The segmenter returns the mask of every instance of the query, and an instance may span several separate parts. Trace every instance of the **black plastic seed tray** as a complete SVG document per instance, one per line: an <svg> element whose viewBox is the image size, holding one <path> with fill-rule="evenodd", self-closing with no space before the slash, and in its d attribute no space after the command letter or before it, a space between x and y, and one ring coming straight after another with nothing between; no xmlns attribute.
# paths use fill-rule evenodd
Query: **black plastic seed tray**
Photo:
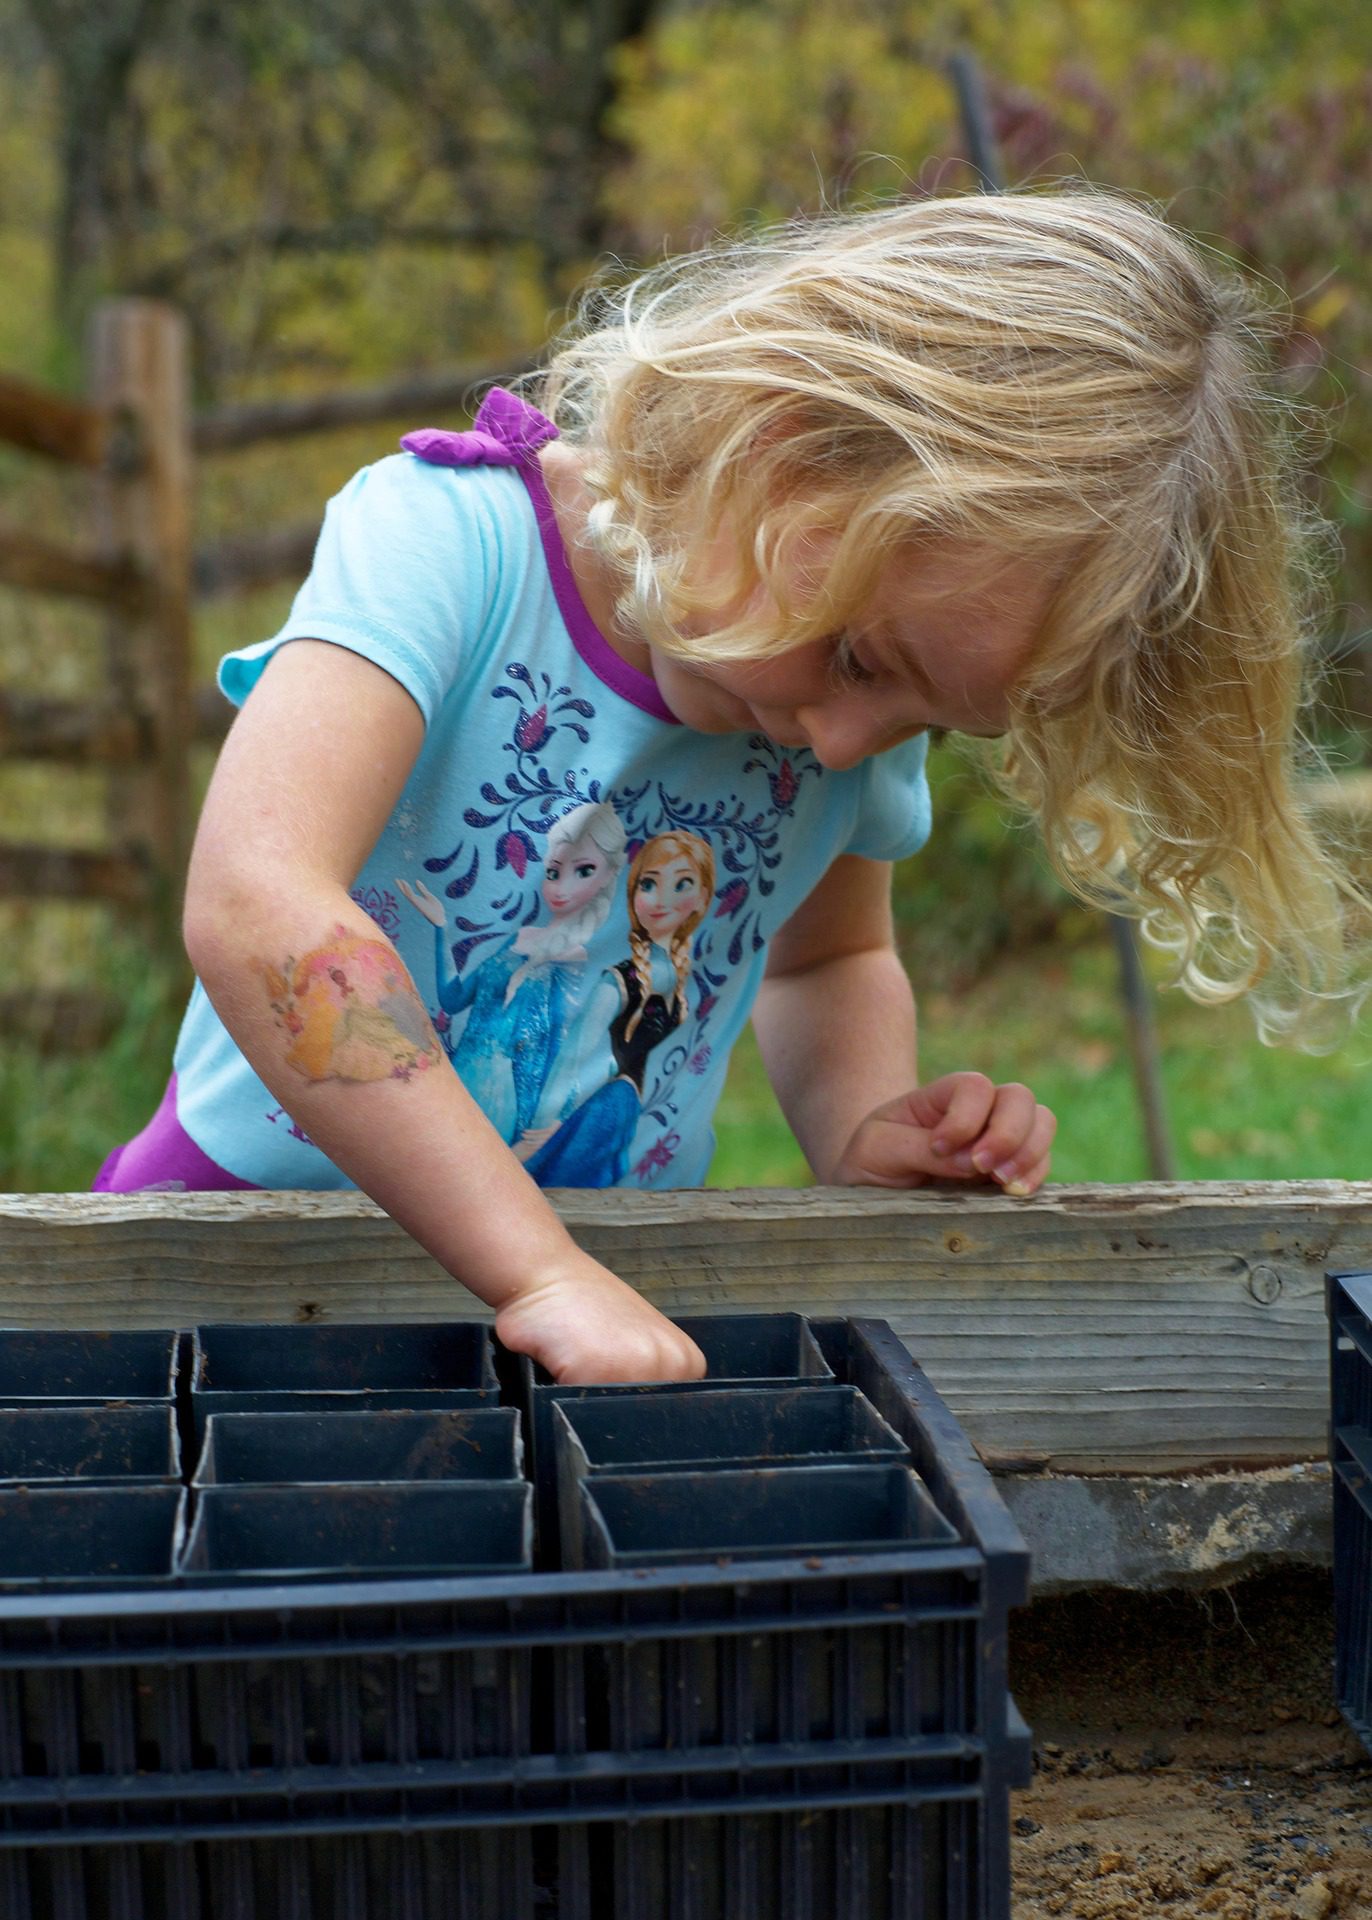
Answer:
<svg viewBox="0 0 1372 1920"><path fill-rule="evenodd" d="M396 1573L466 1574L530 1572L532 1568L532 1488L523 1480L292 1486L211 1486L200 1489L193 1524L178 1571L190 1577L221 1579L246 1575L282 1579L337 1577L375 1569Z"/></svg>
<svg viewBox="0 0 1372 1920"><path fill-rule="evenodd" d="M398 1410L441 1411L496 1402L498 1394L489 1329L478 1323L211 1325L194 1329L190 1401L198 1437L210 1415L223 1412L356 1411Z"/></svg>
<svg viewBox="0 0 1372 1920"><path fill-rule="evenodd" d="M209 1418L193 1485L275 1485L309 1483L429 1482L455 1480L521 1480L523 1451L518 1412L513 1408L483 1407L438 1413L386 1410L357 1413L216 1414Z"/></svg>
<svg viewBox="0 0 1372 1920"><path fill-rule="evenodd" d="M877 1323L823 1322L806 1330L827 1368L791 1377L819 1393L835 1378L865 1395L896 1435L956 1538L855 1552L721 1559L593 1572L275 1582L232 1573L124 1591L0 1593L0 1912L24 1920L319 1920L767 1920L772 1912L866 1920L1007 1920L1009 1788L1027 1775L1028 1738L1005 1689L1006 1612L1026 1597L1027 1554L986 1472L900 1341ZM518 1492L499 1480L419 1491ZM255 1490L205 1486L201 1503Z"/></svg>
<svg viewBox="0 0 1372 1920"><path fill-rule="evenodd" d="M1329 1275L1327 1298L1331 1344L1331 1399L1330 1454L1333 1471L1334 1558L1336 1634L1335 1681L1337 1704L1352 1728L1372 1753L1372 1272Z"/></svg>
<svg viewBox="0 0 1372 1920"><path fill-rule="evenodd" d="M0 1410L0 1485L80 1482L93 1485L105 1482L180 1483L180 1451L174 1411L170 1403L134 1406L68 1407L33 1407Z"/></svg>
<svg viewBox="0 0 1372 1920"><path fill-rule="evenodd" d="M87 1405L109 1401L142 1400L170 1401L175 1391L178 1337L174 1331L89 1331L0 1329L0 1407Z"/></svg>
<svg viewBox="0 0 1372 1920"><path fill-rule="evenodd" d="M580 1485L589 1476L732 1469L906 1460L907 1447L861 1394L849 1386L809 1384L799 1387L604 1396L556 1402L551 1410L560 1535L566 1565L582 1565Z"/></svg>
<svg viewBox="0 0 1372 1920"><path fill-rule="evenodd" d="M0 1588L28 1585L74 1584L103 1587L152 1580L170 1580L186 1497L179 1485L107 1486L78 1485L40 1488L11 1487L0 1490Z"/></svg>

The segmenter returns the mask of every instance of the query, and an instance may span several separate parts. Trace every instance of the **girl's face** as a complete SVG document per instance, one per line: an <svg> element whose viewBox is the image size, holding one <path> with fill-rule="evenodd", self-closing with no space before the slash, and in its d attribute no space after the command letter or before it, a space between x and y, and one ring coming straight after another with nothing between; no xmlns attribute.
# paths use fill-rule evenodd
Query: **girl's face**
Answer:
<svg viewBox="0 0 1372 1920"><path fill-rule="evenodd" d="M606 882L608 863L606 856L591 839L586 838L561 847L547 859L544 870L543 897L551 912L559 917L577 912L599 894Z"/></svg>
<svg viewBox="0 0 1372 1920"><path fill-rule="evenodd" d="M701 879L691 861L683 855L673 855L644 867L639 876L632 901L634 915L648 936L664 946L690 917L701 912L706 903Z"/></svg>
<svg viewBox="0 0 1372 1920"><path fill-rule="evenodd" d="M1056 571L1042 562L1010 557L985 546L949 541L893 557L879 578L861 619L847 630L762 661L695 665L652 652L652 671L665 702L682 723L703 732L761 731L783 746L809 747L824 767L843 769L930 728L979 734L1000 734L1009 722L1008 695L1028 661L1057 581Z"/></svg>

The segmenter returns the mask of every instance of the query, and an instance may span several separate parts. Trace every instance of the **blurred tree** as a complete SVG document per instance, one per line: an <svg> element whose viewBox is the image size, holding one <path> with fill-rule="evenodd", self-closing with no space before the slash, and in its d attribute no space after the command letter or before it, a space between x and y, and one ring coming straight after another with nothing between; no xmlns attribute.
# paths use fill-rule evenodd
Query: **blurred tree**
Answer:
<svg viewBox="0 0 1372 1920"><path fill-rule="evenodd" d="M171 0L20 0L23 14L54 78L61 188L54 241L56 268L54 280L58 322L63 332L73 336L92 297L113 274L129 237L129 220L138 199L137 169L142 149L132 82L137 64L148 57L165 27Z"/></svg>
<svg viewBox="0 0 1372 1920"><path fill-rule="evenodd" d="M516 270L534 274L545 307L559 304L604 239L603 176L616 151L604 123L618 83L617 49L650 26L661 0L394 0L385 8L357 0L183 0L2 0L22 18L52 83L57 121L56 318L68 338L76 336L92 297L105 290L144 291L177 299L190 310L199 335L201 376L222 377L242 361L229 342L244 329L257 344L294 297L319 298L320 277L271 275L276 262L337 262L387 249L517 254Z"/></svg>

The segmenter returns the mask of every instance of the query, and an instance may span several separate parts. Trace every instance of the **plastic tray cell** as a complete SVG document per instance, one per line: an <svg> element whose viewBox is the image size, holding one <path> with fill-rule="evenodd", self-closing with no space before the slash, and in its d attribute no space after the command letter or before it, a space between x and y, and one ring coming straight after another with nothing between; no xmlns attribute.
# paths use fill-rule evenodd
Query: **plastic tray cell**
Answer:
<svg viewBox="0 0 1372 1920"><path fill-rule="evenodd" d="M512 1574L529 1571L532 1564L532 1489L524 1483L492 1481L264 1486L211 1486L199 1490L196 1514L178 1571L199 1577L318 1578L365 1572L445 1574Z"/></svg>
<svg viewBox="0 0 1372 1920"><path fill-rule="evenodd" d="M186 1495L179 1486L78 1486L0 1489L0 1590L17 1586L76 1584L107 1587L171 1577Z"/></svg>
<svg viewBox="0 0 1372 1920"><path fill-rule="evenodd" d="M209 1325L194 1330L190 1401L198 1435L209 1415L220 1412L371 1411L384 1409L440 1411L497 1403L498 1394L489 1329L479 1323Z"/></svg>
<svg viewBox="0 0 1372 1920"><path fill-rule="evenodd" d="M896 1546L957 1544L957 1530L942 1516L913 1472L899 1465L834 1465L820 1468L772 1467L710 1473L685 1472L594 1477L581 1482L579 1542L588 1567L630 1567L723 1557L751 1560L775 1556L869 1555Z"/></svg>
<svg viewBox="0 0 1372 1920"><path fill-rule="evenodd" d="M162 1403L135 1406L71 1407L35 1407L0 1409L0 1486L17 1483L35 1487L48 1483L180 1483L180 1451L173 1407Z"/></svg>
<svg viewBox="0 0 1372 1920"><path fill-rule="evenodd" d="M335 1482L437 1482L453 1480L521 1480L523 1451L517 1411L512 1408L482 1407L438 1413L383 1409L362 1413L214 1414L207 1420L203 1447L194 1485L281 1485Z"/></svg>
<svg viewBox="0 0 1372 1920"><path fill-rule="evenodd" d="M127 1400L171 1400L175 1388L178 1336L174 1331L88 1331L0 1329L0 1407L80 1405Z"/></svg>

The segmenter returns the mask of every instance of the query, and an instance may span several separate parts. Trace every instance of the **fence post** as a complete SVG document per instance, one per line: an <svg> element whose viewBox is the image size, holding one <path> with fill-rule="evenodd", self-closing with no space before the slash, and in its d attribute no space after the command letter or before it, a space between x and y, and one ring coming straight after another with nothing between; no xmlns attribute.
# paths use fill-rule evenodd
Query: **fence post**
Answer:
<svg viewBox="0 0 1372 1920"><path fill-rule="evenodd" d="M188 326L182 314L164 304L139 298L104 301L93 314L89 338L90 389L92 402L113 412L117 424L112 453L95 485L95 538L105 558L133 560L145 569L151 586L141 609L111 615L107 642L112 704L135 719L144 741L140 760L109 772L109 815L112 843L145 863L151 884L153 936L173 965L180 958L179 907L190 834L189 752L195 728L191 685L192 456Z"/></svg>

